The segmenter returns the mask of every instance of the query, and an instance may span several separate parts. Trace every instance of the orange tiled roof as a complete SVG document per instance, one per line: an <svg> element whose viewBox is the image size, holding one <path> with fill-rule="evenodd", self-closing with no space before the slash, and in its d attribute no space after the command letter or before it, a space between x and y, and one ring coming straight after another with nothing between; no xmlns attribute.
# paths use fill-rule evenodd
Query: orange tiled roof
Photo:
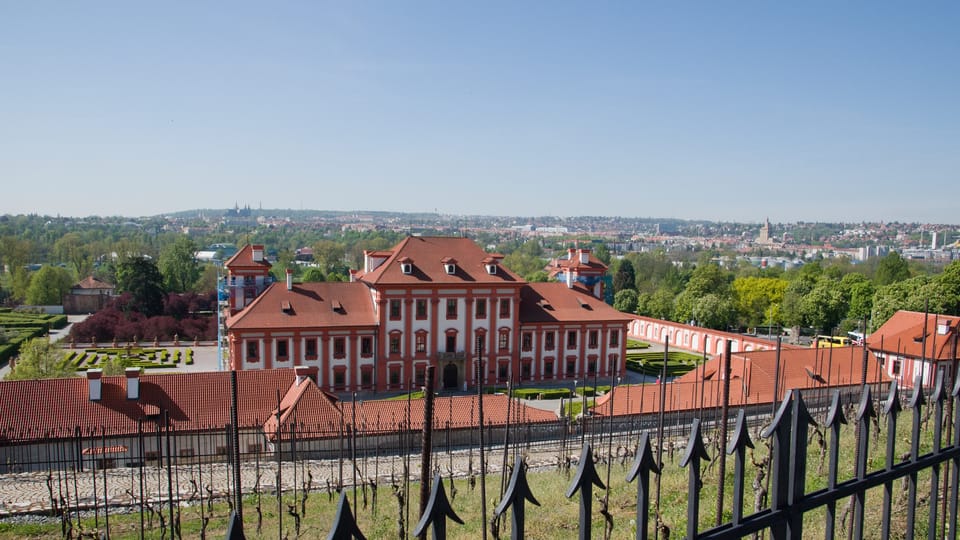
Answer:
<svg viewBox="0 0 960 540"><path fill-rule="evenodd" d="M286 392L278 408L274 408L263 427L265 432L271 440L292 438L299 432L335 434L339 432L343 418L340 409L335 405L332 397L319 389L310 377L303 377L299 383L294 382Z"/></svg>
<svg viewBox="0 0 960 540"><path fill-rule="evenodd" d="M867 338L867 345L872 350L881 351L907 357L943 360L951 360L960 355L955 347L960 323L960 317L932 314L927 314L911 311L902 310L897 312L879 328ZM937 327L946 327L946 333L940 334Z"/></svg>
<svg viewBox="0 0 960 540"><path fill-rule="evenodd" d="M577 322L582 321L621 321L625 323L633 320L633 316L616 310L579 287L569 288L564 283L552 282L528 283L521 290L521 299L519 316L521 323Z"/></svg>
<svg viewBox="0 0 960 540"><path fill-rule="evenodd" d="M782 348L780 355L780 382L776 401L782 400L789 389L823 389L860 385L864 347L844 347L840 348ZM776 375L776 350L733 353L730 362L730 406L736 406L774 403L774 383ZM698 408L702 400L704 408L713 408L722 404L722 382L719 373L722 368L722 356L716 356L692 372L666 383L666 410L688 410ZM655 412L659 410L660 384L645 384L618 388L613 397L613 411L615 415ZM891 380L884 372L875 356L868 351L868 365L867 384L885 383ZM596 399L595 413L609 415L611 393Z"/></svg>
<svg viewBox="0 0 960 540"><path fill-rule="evenodd" d="M172 427L180 431L188 431L214 428L220 429L230 421L231 389L230 372L204 372L155 375L145 374L140 377L140 400L128 400L126 396L126 376L102 377L102 400L89 401L88 379L79 377L56 379L13 381L0 381L0 442L25 438L39 438L48 433L52 436L71 436L79 426L84 435L99 434L102 426L108 435L137 433L137 421L144 420L144 430L155 429L154 419L161 419L168 412ZM239 399L238 419L242 427L261 426L275 407L277 391L285 392L295 378L293 369L237 371Z"/></svg>
<svg viewBox="0 0 960 540"><path fill-rule="evenodd" d="M271 263L264 258L260 261L253 261L253 246L247 243L223 264L228 268L272 268Z"/></svg>
<svg viewBox="0 0 960 540"><path fill-rule="evenodd" d="M471 239L455 237L428 237L412 236L406 238L389 251L390 255L385 262L372 271L360 276L362 281L375 285L411 285L436 283L454 285L513 285L524 283L521 278L505 267L499 266L494 275L488 274L483 261L490 256ZM406 257L413 261L413 272L405 275L400 268L399 259ZM456 273L446 274L442 261L446 258L456 259Z"/></svg>
<svg viewBox="0 0 960 540"><path fill-rule="evenodd" d="M98 279L93 276L88 276L70 288L75 289L108 289L112 290L116 288L116 286Z"/></svg>
<svg viewBox="0 0 960 540"><path fill-rule="evenodd" d="M257 329L376 326L377 322L368 288L364 283L328 282L295 284L291 290L287 290L285 283L277 282L270 286L245 309L228 318L227 325L230 330L247 329Z"/></svg>

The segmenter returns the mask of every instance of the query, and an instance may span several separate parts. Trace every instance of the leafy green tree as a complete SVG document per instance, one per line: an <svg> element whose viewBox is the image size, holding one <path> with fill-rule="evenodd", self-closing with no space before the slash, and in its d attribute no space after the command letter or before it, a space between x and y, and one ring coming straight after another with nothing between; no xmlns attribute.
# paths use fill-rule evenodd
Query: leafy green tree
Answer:
<svg viewBox="0 0 960 540"><path fill-rule="evenodd" d="M878 265L874 281L878 286L882 286L901 281L910 278L910 272L908 263L896 252L891 251L888 255L883 258Z"/></svg>
<svg viewBox="0 0 960 540"><path fill-rule="evenodd" d="M69 232L57 240L53 246L53 251L56 257L61 261L69 264L74 271L77 279L82 279L92 271L92 261L89 244L85 242L79 233L75 232Z"/></svg>
<svg viewBox="0 0 960 540"><path fill-rule="evenodd" d="M518 275L525 276L543 270L547 263L544 259L538 257L524 252L520 250L516 250L505 256L502 264Z"/></svg>
<svg viewBox="0 0 960 540"><path fill-rule="evenodd" d="M46 338L36 338L28 341L22 345L14 367L6 377L6 380L21 380L71 377L75 371L66 360L62 350Z"/></svg>
<svg viewBox="0 0 960 540"><path fill-rule="evenodd" d="M636 289L636 276L634 267L630 260L625 258L619 261L613 274L612 285L615 293L628 289Z"/></svg>
<svg viewBox="0 0 960 540"><path fill-rule="evenodd" d="M748 326L755 326L764 324L779 323L779 320L770 318L774 311L779 312L779 306L783 303L784 294L789 284L787 280L777 278L755 277L740 277L733 280L732 287L735 294L737 312L741 320Z"/></svg>
<svg viewBox="0 0 960 540"><path fill-rule="evenodd" d="M692 320L696 320L694 311L699 302L708 294L712 294L724 301L724 306L728 301L732 306L732 298L731 283L733 274L722 269L716 263L700 263L694 270L684 290L674 300L674 320L683 322Z"/></svg>
<svg viewBox="0 0 960 540"><path fill-rule="evenodd" d="M189 236L181 235L173 243L165 246L160 255L159 268L164 280L167 291L180 293L192 290L194 285L200 277L200 267L196 259L197 246Z"/></svg>
<svg viewBox="0 0 960 540"><path fill-rule="evenodd" d="M304 271L301 277L303 282L322 282L326 280L324 274L320 268L314 267L307 267Z"/></svg>
<svg viewBox="0 0 960 540"><path fill-rule="evenodd" d="M199 277L194 284L192 288L193 291L202 294L217 290L217 281L218 275L217 266L214 264L206 264L203 267Z"/></svg>
<svg viewBox="0 0 960 540"><path fill-rule="evenodd" d="M314 260L324 272L338 271L339 267L343 265L346 253L346 249L342 243L330 240L322 239L313 244L313 252Z"/></svg>
<svg viewBox="0 0 960 540"><path fill-rule="evenodd" d="M61 305L64 296L70 289L73 283L73 277L70 272L63 268L44 265L30 277L30 283L27 290L26 303L33 305Z"/></svg>
<svg viewBox="0 0 960 540"><path fill-rule="evenodd" d="M148 317L159 315L163 313L163 301L165 294L162 275L154 261L140 256L132 256L124 259L117 264L117 286L119 293L129 292L132 297L130 308Z"/></svg>
<svg viewBox="0 0 960 540"><path fill-rule="evenodd" d="M613 307L619 311L629 313L636 313L638 302L638 296L636 291L632 289L624 289L615 293Z"/></svg>
<svg viewBox="0 0 960 540"><path fill-rule="evenodd" d="M605 243L599 243L594 247L593 252L594 256L605 264L609 266L611 262L611 255Z"/></svg>
<svg viewBox="0 0 960 540"><path fill-rule="evenodd" d="M539 270L532 273L525 275L524 278L527 282L533 283L540 282L549 282L549 274L543 270Z"/></svg>
<svg viewBox="0 0 960 540"><path fill-rule="evenodd" d="M810 292L803 297L800 307L804 320L809 326L813 326L823 333L830 333L839 324L846 312L847 308L839 283L835 280L823 277Z"/></svg>
<svg viewBox="0 0 960 540"><path fill-rule="evenodd" d="M949 299L956 299L952 302L948 302L944 313L952 315L960 315L960 259L953 262L945 268L941 274L936 277L936 281L938 281L947 295Z"/></svg>
<svg viewBox="0 0 960 540"><path fill-rule="evenodd" d="M858 273L850 273L843 276L840 282L840 288L848 307L847 308L846 318L854 320L861 321L865 317L869 317L872 310L872 303L875 292L875 288L872 282L862 274Z"/></svg>
<svg viewBox="0 0 960 540"><path fill-rule="evenodd" d="M671 320L673 314L674 304L674 295L668 287L662 287L651 294L649 293L640 293L638 296L637 314L663 320Z"/></svg>
<svg viewBox="0 0 960 540"><path fill-rule="evenodd" d="M873 299L871 322L871 329L875 330L898 310L908 310L922 312L927 309L931 313L942 313L947 314L951 306L957 303L958 299L942 281L927 276L921 275L897 282L878 288Z"/></svg>
<svg viewBox="0 0 960 540"><path fill-rule="evenodd" d="M726 330L734 321L736 317L736 308L731 298L713 293L708 293L698 299L693 308L692 317L699 326L709 328L721 330Z"/></svg>

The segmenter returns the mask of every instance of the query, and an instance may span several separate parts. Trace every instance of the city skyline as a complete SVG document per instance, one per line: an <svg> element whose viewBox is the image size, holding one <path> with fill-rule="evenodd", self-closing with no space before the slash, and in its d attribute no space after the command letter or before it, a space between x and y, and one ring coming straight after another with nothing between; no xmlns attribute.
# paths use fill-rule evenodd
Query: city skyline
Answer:
<svg viewBox="0 0 960 540"><path fill-rule="evenodd" d="M921 6L862 4L745 5L573 4L319 3L214 3L153 6L106 2L89 5L6 4L0 8L0 63L6 72L0 95L0 175L5 179L0 214L151 216L194 208L229 208L236 202L272 208L332 209L505 216L623 216L753 222L775 215L778 221L958 223L954 181L960 166L960 69L959 6L947 3Z"/></svg>

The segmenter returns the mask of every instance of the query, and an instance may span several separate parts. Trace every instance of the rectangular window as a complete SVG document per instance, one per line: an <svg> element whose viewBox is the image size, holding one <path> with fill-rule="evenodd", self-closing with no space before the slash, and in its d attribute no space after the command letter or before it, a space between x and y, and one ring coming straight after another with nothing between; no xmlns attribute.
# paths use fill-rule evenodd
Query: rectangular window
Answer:
<svg viewBox="0 0 960 540"><path fill-rule="evenodd" d="M389 354L400 354L400 343L401 339L399 334L394 334L389 337Z"/></svg>
<svg viewBox="0 0 960 540"><path fill-rule="evenodd" d="M477 319L485 319L487 315L486 312L487 312L486 307L487 306L486 299L481 298L477 299L476 298L475 317Z"/></svg>
<svg viewBox="0 0 960 540"><path fill-rule="evenodd" d="M259 348L259 343L255 341L247 341L247 359L253 361L257 360L258 356Z"/></svg>
<svg viewBox="0 0 960 540"><path fill-rule="evenodd" d="M588 363L588 374L594 374L596 370L596 361L591 359Z"/></svg>
<svg viewBox="0 0 960 540"><path fill-rule="evenodd" d="M391 299L389 305L389 318L392 320L399 320L401 317L401 300L397 299Z"/></svg>
<svg viewBox="0 0 960 540"><path fill-rule="evenodd" d="M361 337L361 355L367 357L372 356L372 337Z"/></svg>
<svg viewBox="0 0 960 540"><path fill-rule="evenodd" d="M498 380L503 381L507 380L508 376L508 366L505 364L498 364Z"/></svg>
<svg viewBox="0 0 960 540"><path fill-rule="evenodd" d="M475 350L477 354L482 353L485 348L484 344L485 338L481 335L477 335L475 339Z"/></svg>
<svg viewBox="0 0 960 540"><path fill-rule="evenodd" d="M419 388L425 384L425 368L421 366L416 368L415 375L415 383Z"/></svg>
<svg viewBox="0 0 960 540"><path fill-rule="evenodd" d="M588 335L588 346L591 348L596 348L598 345L598 330L591 330Z"/></svg>
<svg viewBox="0 0 960 540"><path fill-rule="evenodd" d="M610 330L609 345L611 347L619 347L619 334L618 330Z"/></svg>
<svg viewBox="0 0 960 540"><path fill-rule="evenodd" d="M317 338L309 338L305 340L305 353L307 357L317 357Z"/></svg>
<svg viewBox="0 0 960 540"><path fill-rule="evenodd" d="M415 335L415 351L418 353L426 353L426 333L420 332Z"/></svg>
<svg viewBox="0 0 960 540"><path fill-rule="evenodd" d="M415 305L416 319L422 320L427 318L427 299L417 299Z"/></svg>
<svg viewBox="0 0 960 540"><path fill-rule="evenodd" d="M457 338L456 335L446 335L446 353L456 353L456 342Z"/></svg>
<svg viewBox="0 0 960 540"><path fill-rule="evenodd" d="M510 318L510 299L500 299L499 310L499 318Z"/></svg>
<svg viewBox="0 0 960 540"><path fill-rule="evenodd" d="M457 309L458 301L455 299L448 299L446 303L446 319L457 319Z"/></svg>
<svg viewBox="0 0 960 540"><path fill-rule="evenodd" d="M394 387L400 386L400 367L391 367L389 371L389 384Z"/></svg>
<svg viewBox="0 0 960 540"><path fill-rule="evenodd" d="M524 332L522 335L522 351L532 351L532 334L529 332Z"/></svg>
<svg viewBox="0 0 960 540"><path fill-rule="evenodd" d="M361 387L365 389L369 389L372 385L373 375L373 371L370 367L361 368Z"/></svg>
<svg viewBox="0 0 960 540"><path fill-rule="evenodd" d="M341 370L335 370L333 376L334 389L342 390L345 386L345 371Z"/></svg>
<svg viewBox="0 0 960 540"><path fill-rule="evenodd" d="M566 376L571 377L575 375L576 365L575 361L573 360L568 360L566 366Z"/></svg>
<svg viewBox="0 0 960 540"><path fill-rule="evenodd" d="M531 379L532 375L532 370L530 362L523 362L521 368L521 379L526 381Z"/></svg>
<svg viewBox="0 0 960 540"><path fill-rule="evenodd" d="M893 364L892 373L895 376L900 374L901 368L901 361L899 360L895 360Z"/></svg>
<svg viewBox="0 0 960 540"><path fill-rule="evenodd" d="M280 340L276 342L277 348L277 359L286 359L288 356L288 344L287 340Z"/></svg>
<svg viewBox="0 0 960 540"><path fill-rule="evenodd" d="M553 370L554 366L553 361L545 361L544 366L544 377L548 378L552 378L553 376Z"/></svg>
<svg viewBox="0 0 960 540"><path fill-rule="evenodd" d="M500 332L498 339L498 348L501 350L505 350L509 348L509 332Z"/></svg>
<svg viewBox="0 0 960 540"><path fill-rule="evenodd" d="M345 338L341 337L335 337L333 343L333 352L334 358L345 358Z"/></svg>
<svg viewBox="0 0 960 540"><path fill-rule="evenodd" d="M547 350L553 350L555 346L555 335L552 331L545 334L545 344L544 348Z"/></svg>
<svg viewBox="0 0 960 540"><path fill-rule="evenodd" d="M568 331L567 338L567 348L576 348L577 344L577 331Z"/></svg>

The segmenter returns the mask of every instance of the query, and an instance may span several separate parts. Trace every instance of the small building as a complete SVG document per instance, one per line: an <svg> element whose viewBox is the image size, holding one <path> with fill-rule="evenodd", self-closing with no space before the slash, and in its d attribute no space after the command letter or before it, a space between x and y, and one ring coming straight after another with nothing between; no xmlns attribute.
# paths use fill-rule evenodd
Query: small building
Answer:
<svg viewBox="0 0 960 540"><path fill-rule="evenodd" d="M898 380L903 386L912 387L919 377L925 387L933 386L937 371L943 371L945 376L944 380L949 382L953 380L954 365L960 358L958 351L958 328L960 317L901 310L896 313L874 332L867 337L867 346L879 358L885 372L889 376Z"/></svg>
<svg viewBox="0 0 960 540"><path fill-rule="evenodd" d="M588 290L595 298L605 299L604 277L609 267L593 255L590 249L579 248L569 248L566 256L561 256L551 261L545 269L548 273L550 278L563 282L571 286L574 282Z"/></svg>
<svg viewBox="0 0 960 540"><path fill-rule="evenodd" d="M69 315L94 313L105 307L116 295L116 286L98 279L93 276L89 276L70 288L69 292L63 298L64 313Z"/></svg>

